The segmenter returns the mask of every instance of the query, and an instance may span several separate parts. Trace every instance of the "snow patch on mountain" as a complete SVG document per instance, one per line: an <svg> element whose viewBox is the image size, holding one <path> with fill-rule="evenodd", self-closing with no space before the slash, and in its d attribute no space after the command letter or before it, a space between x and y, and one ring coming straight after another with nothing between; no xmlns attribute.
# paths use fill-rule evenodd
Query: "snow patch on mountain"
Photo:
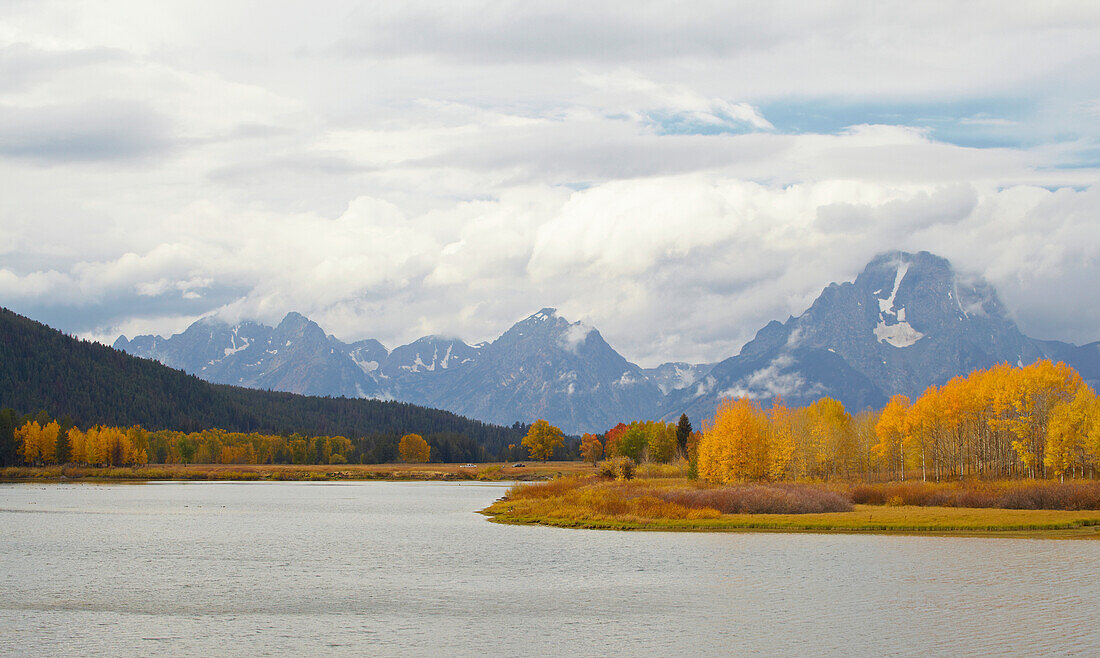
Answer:
<svg viewBox="0 0 1100 658"><path fill-rule="evenodd" d="M237 343L238 337L235 330L231 338L231 347L224 348L224 356L228 357L229 356L245 349L250 345L250 340L244 337L239 337L242 344L238 346Z"/></svg>
<svg viewBox="0 0 1100 658"><path fill-rule="evenodd" d="M378 361L374 360L364 360L359 358L358 355L353 353L350 357L354 364L362 371L366 374L370 374L376 372L380 365Z"/></svg>
<svg viewBox="0 0 1100 658"><path fill-rule="evenodd" d="M881 342L889 344L895 347L902 348L909 347L924 337L924 334L914 329L908 322L901 321L888 326L885 322L880 322L873 331L877 339Z"/></svg>
<svg viewBox="0 0 1100 658"><path fill-rule="evenodd" d="M906 311L905 307L895 308L897 295L903 281L910 268L910 263L906 260L900 260L897 266L893 286L888 297L878 299L879 312L879 322L873 330L874 335L878 341L899 348L909 347L925 336L914 328L906 321ZM885 290L879 290L880 295Z"/></svg>
<svg viewBox="0 0 1100 658"><path fill-rule="evenodd" d="M879 300L880 313L884 315L892 312L897 293L903 280L909 269L909 263L903 260L898 266L896 273L892 291L888 298Z"/></svg>

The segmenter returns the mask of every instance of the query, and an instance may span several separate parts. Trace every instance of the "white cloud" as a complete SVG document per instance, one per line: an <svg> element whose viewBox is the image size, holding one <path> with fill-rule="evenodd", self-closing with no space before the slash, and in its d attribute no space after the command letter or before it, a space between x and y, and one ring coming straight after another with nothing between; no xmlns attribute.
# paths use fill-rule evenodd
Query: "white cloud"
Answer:
<svg viewBox="0 0 1100 658"><path fill-rule="evenodd" d="M561 336L561 343L564 348L575 353L585 342L589 334L593 331L592 327L588 326L581 322L576 322L569 325L566 330Z"/></svg>
<svg viewBox="0 0 1100 658"><path fill-rule="evenodd" d="M780 355L763 368L758 369L737 382L730 388L720 393L719 398L748 398L756 400L771 400L777 397L791 397L796 395L811 396L823 392L821 386L816 384L808 389L805 381L798 372L783 372L795 363L790 355Z"/></svg>
<svg viewBox="0 0 1100 658"><path fill-rule="evenodd" d="M990 279L1029 334L1082 341L1100 338L1098 187L1095 62L1100 61L1100 14L1089 5L919 3L868 14L859 3L817 7L777 2L752 13L717 3L685 12L611 4L554 7L505 2L476 7L413 2L363 10L351 2L319 11L304 2L261 11L247 3L147 3L119 0L91 7L75 3L20 3L0 11L0 302L97 338L117 330L170 332L205 312L275 321L291 309L306 313L341 338L378 337L391 346L426 333L456 334L470 341L488 339L539 307L556 305L568 319L586 318L627 357L649 366L663 360L714 361L734 353L766 321L801 312L828 282L852 278L872 255L885 249L928 249ZM999 133L995 149L948 144L936 129L943 124ZM946 119L922 120L925 109Z"/></svg>
<svg viewBox="0 0 1100 658"><path fill-rule="evenodd" d="M612 116L621 115L645 122L676 122L697 124L699 129L716 128L771 130L775 127L761 115L758 109L745 102L734 102L720 98L708 98L683 85L671 84L659 84L629 69L619 69L612 72L601 74L587 73L580 76L580 81L596 90L593 99L602 113Z"/></svg>

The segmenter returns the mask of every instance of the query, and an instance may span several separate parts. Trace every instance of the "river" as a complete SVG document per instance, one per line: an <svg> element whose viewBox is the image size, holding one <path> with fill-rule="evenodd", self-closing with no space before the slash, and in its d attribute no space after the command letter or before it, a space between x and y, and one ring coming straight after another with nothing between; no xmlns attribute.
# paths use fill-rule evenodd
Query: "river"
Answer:
<svg viewBox="0 0 1100 658"><path fill-rule="evenodd" d="M1094 653L1100 645L1100 542L797 534L608 532L497 525L474 513L505 493L498 483L343 483L0 484L0 655L87 654L134 655L382 654L389 655L731 655L914 655Z"/></svg>

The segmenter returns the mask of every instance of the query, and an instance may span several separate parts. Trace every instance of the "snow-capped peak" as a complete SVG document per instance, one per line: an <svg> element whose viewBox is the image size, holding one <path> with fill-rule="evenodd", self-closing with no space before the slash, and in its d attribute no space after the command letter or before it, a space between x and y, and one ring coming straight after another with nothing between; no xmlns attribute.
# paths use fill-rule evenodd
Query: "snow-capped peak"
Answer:
<svg viewBox="0 0 1100 658"><path fill-rule="evenodd" d="M530 321L545 321L557 317L557 308L545 307L530 316L525 320Z"/></svg>

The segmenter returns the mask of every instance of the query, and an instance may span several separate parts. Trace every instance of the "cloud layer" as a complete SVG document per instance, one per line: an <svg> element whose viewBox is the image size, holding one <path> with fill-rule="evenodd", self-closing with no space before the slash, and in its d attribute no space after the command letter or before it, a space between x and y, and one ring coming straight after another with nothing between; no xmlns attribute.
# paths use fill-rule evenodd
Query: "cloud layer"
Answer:
<svg viewBox="0 0 1100 658"><path fill-rule="evenodd" d="M1100 104L1100 13L1086 5L926 4L872 14L859 2L819 10L779 3L751 11L717 2L679 13L657 4L536 6L529 3L433 4L292 6L114 2L94 9L72 4L14 3L0 17L0 303L74 333L110 340L119 333L176 332L204 313L274 322L291 309L305 313L342 338L376 337L391 346L430 332L486 340L540 307L556 306L565 317L595 325L614 347L645 366L668 360L709 361L731 355L766 321L799 312L831 281L850 279L877 252L893 248L934 251L995 284L1027 334L1078 341L1100 340L1097 108Z"/></svg>

